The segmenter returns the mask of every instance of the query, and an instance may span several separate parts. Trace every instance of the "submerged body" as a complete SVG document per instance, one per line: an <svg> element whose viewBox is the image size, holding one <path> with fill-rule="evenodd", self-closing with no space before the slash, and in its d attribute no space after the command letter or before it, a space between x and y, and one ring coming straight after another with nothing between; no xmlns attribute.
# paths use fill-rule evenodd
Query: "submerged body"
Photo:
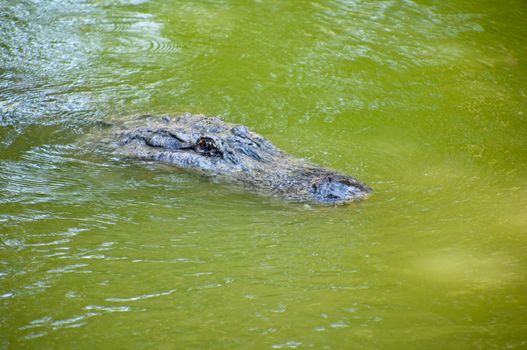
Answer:
<svg viewBox="0 0 527 350"><path fill-rule="evenodd" d="M123 155L164 162L182 168L196 170L208 175L217 176L238 183L294 201L313 202L324 204L342 204L367 197L372 192L370 188L352 177L308 163L304 160L291 156L277 148L263 137L250 131L245 126L226 123L219 118L187 114L179 116L145 116L121 124L111 129L111 140Z"/></svg>

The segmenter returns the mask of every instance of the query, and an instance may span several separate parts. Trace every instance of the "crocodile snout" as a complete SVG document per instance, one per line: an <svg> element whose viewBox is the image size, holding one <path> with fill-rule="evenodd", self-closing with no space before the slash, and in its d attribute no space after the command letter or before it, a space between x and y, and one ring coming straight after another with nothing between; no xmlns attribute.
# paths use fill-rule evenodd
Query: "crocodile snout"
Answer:
<svg viewBox="0 0 527 350"><path fill-rule="evenodd" d="M325 204L339 204L367 197L371 191L371 189L356 181L355 179L340 175L335 175L333 176L327 176L312 185L312 195L316 200Z"/></svg>

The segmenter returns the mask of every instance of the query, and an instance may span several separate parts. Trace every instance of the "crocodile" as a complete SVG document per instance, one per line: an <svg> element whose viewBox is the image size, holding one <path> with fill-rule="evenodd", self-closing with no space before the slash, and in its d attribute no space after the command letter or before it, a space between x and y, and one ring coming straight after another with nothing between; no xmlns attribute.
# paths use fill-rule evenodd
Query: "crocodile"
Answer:
<svg viewBox="0 0 527 350"><path fill-rule="evenodd" d="M220 118L187 113L180 115L165 115L161 116L149 115L136 117L110 126L106 139L121 155L166 163L181 168L194 170L206 175L219 177L227 181L238 183L259 192L269 193L291 201L334 205L346 203L365 198L372 192L371 188L351 176L315 165L307 161L290 155L274 146L271 142L262 136L249 130L246 126L227 123Z"/></svg>

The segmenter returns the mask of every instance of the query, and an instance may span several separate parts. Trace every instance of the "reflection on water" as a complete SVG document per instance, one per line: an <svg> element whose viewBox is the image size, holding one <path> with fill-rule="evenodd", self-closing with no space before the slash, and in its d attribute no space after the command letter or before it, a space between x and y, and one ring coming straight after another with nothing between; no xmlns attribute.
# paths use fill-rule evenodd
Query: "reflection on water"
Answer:
<svg viewBox="0 0 527 350"><path fill-rule="evenodd" d="M148 1L0 1L0 334L0 348L156 348L165 343L167 347L198 348L357 348L525 348L526 194L525 152L526 126L525 5L519 1L434 4L409 1L219 2ZM98 147L95 121L120 119L138 113L187 111L223 116L227 121L245 123L291 153L365 179L376 191L368 201L336 208L287 203L166 166L122 158Z"/></svg>

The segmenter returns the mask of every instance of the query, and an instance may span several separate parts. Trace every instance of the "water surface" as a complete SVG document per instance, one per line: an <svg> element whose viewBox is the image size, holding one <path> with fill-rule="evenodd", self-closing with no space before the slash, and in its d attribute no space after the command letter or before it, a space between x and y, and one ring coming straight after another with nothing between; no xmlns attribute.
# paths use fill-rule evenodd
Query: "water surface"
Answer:
<svg viewBox="0 0 527 350"><path fill-rule="evenodd" d="M78 348L255 349L305 348L324 349L516 349L527 348L527 122L527 6L521 0L467 2L463 1L226 1L202 2L127 0L70 1L0 0L0 349ZM93 123L143 113L176 113L184 111L221 116L228 122L243 123L293 154L358 177L376 190L368 201L340 207L323 207L284 202L166 166L128 159L84 147L97 131Z"/></svg>

